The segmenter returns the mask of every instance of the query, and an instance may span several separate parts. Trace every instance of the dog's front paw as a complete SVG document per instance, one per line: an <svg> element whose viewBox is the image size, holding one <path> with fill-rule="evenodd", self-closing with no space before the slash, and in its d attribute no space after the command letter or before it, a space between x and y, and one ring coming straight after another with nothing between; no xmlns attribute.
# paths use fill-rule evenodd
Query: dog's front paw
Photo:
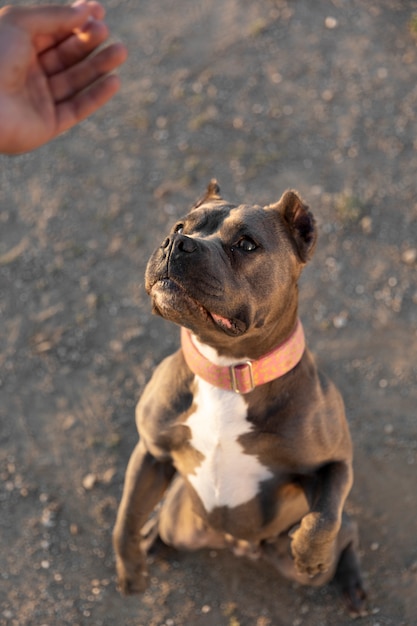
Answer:
<svg viewBox="0 0 417 626"><path fill-rule="evenodd" d="M331 538L315 537L314 534L307 530L302 525L290 533L291 539L291 550L295 565L299 573L306 574L311 577L327 572L333 566L335 555L335 541Z"/></svg>
<svg viewBox="0 0 417 626"><path fill-rule="evenodd" d="M144 592L147 588L149 584L149 577L146 566L142 563L130 564L117 560L116 566L117 570L117 586L119 591L124 595L131 595Z"/></svg>

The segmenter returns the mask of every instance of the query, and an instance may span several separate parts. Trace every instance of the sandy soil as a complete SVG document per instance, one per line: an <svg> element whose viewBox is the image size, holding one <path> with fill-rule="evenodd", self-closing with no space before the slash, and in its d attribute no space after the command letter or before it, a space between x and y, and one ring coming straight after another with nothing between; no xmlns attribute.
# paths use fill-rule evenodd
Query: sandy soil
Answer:
<svg viewBox="0 0 417 626"><path fill-rule="evenodd" d="M126 465L136 440L134 405L155 364L178 345L178 329L152 317L142 283L146 260L171 223L198 197L211 177L217 176L226 199L271 203L289 186L298 189L313 209L321 229L316 256L304 273L301 288L301 315L311 347L344 394L355 445L355 485L347 505L360 524L364 576L370 597L370 614L360 621L365 626L415 626L417 622L417 425L417 9L415 0L257 0L140 0L105 0L111 30L130 48L130 59L122 71L123 90L109 105L72 132L30 156L0 159L0 396L0 625L10 626L343 626L351 623L333 586L318 590L298 588L280 578L265 565L236 559L224 553L158 554L151 565L151 588L142 596L125 599L116 592L111 534Z"/></svg>

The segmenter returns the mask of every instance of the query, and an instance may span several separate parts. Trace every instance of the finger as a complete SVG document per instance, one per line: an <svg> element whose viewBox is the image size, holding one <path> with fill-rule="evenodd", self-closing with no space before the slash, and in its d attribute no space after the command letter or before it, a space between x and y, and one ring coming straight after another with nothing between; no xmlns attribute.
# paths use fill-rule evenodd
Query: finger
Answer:
<svg viewBox="0 0 417 626"><path fill-rule="evenodd" d="M40 55L39 59L43 69L47 76L51 76L75 65L85 58L108 38L109 32L107 27L102 21L91 20L86 29L79 33L71 36L58 45L48 49Z"/></svg>
<svg viewBox="0 0 417 626"><path fill-rule="evenodd" d="M127 54L126 49L121 43L115 43L101 50L96 54L88 57L78 64L70 68L51 77L49 83L53 98L55 102L61 102L70 99L76 94L91 85L104 75L111 72L122 64L126 60Z"/></svg>
<svg viewBox="0 0 417 626"><path fill-rule="evenodd" d="M0 11L2 20L25 32L36 42L37 49L40 53L48 47L65 39L76 30L82 30L90 19L102 19L104 15L104 10L98 2L81 2L73 6L45 5L30 7L17 7L9 6Z"/></svg>
<svg viewBox="0 0 417 626"><path fill-rule="evenodd" d="M120 80L118 76L113 74L105 77L92 85L86 90L77 94L71 99L60 103L57 107L57 132L61 133L67 130L96 111L115 95L120 87Z"/></svg>
<svg viewBox="0 0 417 626"><path fill-rule="evenodd" d="M77 0L75 3L74 1L71 7L76 8L80 5L87 4L89 5L90 13L91 17L97 20L103 20L105 16L105 8L98 1L94 0L89 0L87 3L86 0Z"/></svg>

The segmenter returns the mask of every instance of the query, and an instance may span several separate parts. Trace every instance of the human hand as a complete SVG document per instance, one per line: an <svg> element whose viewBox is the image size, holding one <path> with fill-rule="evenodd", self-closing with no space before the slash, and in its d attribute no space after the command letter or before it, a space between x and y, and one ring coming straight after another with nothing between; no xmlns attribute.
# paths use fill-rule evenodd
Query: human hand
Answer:
<svg viewBox="0 0 417 626"><path fill-rule="evenodd" d="M126 48L118 43L108 45L97 52L97 48L107 40L109 32L103 21L104 9L97 1L78 2L72 6L47 5L31 7L8 6L0 10L0 153L16 154L32 150L44 144L70 128L91 114L104 104L118 91L120 84L119 78L111 72L124 62L127 56Z"/></svg>

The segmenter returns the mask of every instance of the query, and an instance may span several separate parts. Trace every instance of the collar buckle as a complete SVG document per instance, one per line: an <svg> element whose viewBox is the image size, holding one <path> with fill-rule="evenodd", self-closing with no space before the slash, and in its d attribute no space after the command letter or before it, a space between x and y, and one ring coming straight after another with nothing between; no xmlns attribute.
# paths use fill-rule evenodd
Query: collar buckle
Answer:
<svg viewBox="0 0 417 626"><path fill-rule="evenodd" d="M229 370L232 390L236 393L241 394L246 394L254 390L256 386L254 380L252 362L248 360L237 364L229 366Z"/></svg>

